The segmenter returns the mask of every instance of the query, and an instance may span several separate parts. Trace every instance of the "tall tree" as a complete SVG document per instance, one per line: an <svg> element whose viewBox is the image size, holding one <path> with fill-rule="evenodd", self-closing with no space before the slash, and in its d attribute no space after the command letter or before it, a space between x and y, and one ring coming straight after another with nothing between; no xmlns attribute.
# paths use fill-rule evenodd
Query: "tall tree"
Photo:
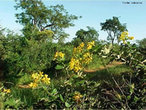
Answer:
<svg viewBox="0 0 146 110"><path fill-rule="evenodd" d="M107 19L105 22L101 23L101 30L106 31L108 33L107 40L110 40L112 44L113 44L116 39L117 39L117 40L119 44L119 40L118 40L121 33L122 32L128 30L126 28L126 24L121 24L118 18L119 17L114 17L111 19Z"/></svg>
<svg viewBox="0 0 146 110"><path fill-rule="evenodd" d="M142 53L143 53L146 59L146 38L141 39L143 40L137 40L138 46L141 52Z"/></svg>
<svg viewBox="0 0 146 110"><path fill-rule="evenodd" d="M42 31L48 29L48 30L52 30L54 33L54 39L57 39L61 37L64 32L64 29L69 27L70 26L74 26L73 21L78 19L78 17L74 15L68 13L66 9L65 10L63 5L58 5L54 6L46 7L41 0L15 0L16 2L16 7L15 5L16 10L21 9L21 12L16 14L17 22L22 23L20 24L24 25L23 32L28 32L32 33L33 30ZM60 34L61 32L61 36Z"/></svg>
<svg viewBox="0 0 146 110"><path fill-rule="evenodd" d="M75 37L72 41L72 43L76 46L77 46L82 42L86 43L95 40L93 41L97 41L98 40L98 36L99 36L98 32L92 27L87 26L87 30L81 29L76 32L76 36L78 37Z"/></svg>
<svg viewBox="0 0 146 110"><path fill-rule="evenodd" d="M76 34L77 38L81 39L82 42L88 42L93 40L97 41L98 40L98 36L99 36L98 32L92 27L87 26L87 30L81 29L76 32Z"/></svg>

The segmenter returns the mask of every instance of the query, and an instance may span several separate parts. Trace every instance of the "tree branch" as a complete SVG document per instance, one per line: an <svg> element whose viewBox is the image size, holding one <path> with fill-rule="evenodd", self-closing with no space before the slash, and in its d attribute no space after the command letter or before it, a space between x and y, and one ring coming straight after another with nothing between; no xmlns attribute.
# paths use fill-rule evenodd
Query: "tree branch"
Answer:
<svg viewBox="0 0 146 110"><path fill-rule="evenodd" d="M54 25L55 24L50 24L45 26L40 30L42 31L48 27L50 27Z"/></svg>

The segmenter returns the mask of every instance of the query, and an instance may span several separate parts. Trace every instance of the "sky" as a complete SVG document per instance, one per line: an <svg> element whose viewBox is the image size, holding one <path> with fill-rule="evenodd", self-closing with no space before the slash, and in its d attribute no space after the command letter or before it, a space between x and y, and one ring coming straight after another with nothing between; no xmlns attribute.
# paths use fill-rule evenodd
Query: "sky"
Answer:
<svg viewBox="0 0 146 110"><path fill-rule="evenodd" d="M101 31L101 28L100 23L106 21L106 19L110 19L114 16L119 17L119 19L121 23L125 23L127 24L127 28L129 32L130 36L134 36L136 40L140 40L144 38L146 38L146 12L145 14L146 6L146 0L42 0L45 4L47 6L59 4L63 4L66 10L71 14L77 15L78 16L82 16L82 18L81 18L76 21L74 21L75 26L74 27L70 27L64 31L71 35L66 39L66 41L70 41L75 37L75 33L80 29L87 29L86 27L88 26L93 27L98 31L100 40L106 40L107 36L107 32ZM23 27L19 24L14 21L16 21L15 14L18 13L15 9L14 7L15 3L14 0L0 0L0 25L1 27L5 27L17 33L20 33L21 28ZM142 4L132 4L132 2L142 2ZM127 1L131 3L130 4L126 4L123 2L127 2Z"/></svg>

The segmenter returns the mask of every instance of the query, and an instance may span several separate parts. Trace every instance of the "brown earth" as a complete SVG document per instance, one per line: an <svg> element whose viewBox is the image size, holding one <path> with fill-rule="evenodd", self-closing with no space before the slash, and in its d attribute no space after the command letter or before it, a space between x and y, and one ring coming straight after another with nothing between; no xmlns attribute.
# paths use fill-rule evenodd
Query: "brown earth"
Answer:
<svg viewBox="0 0 146 110"><path fill-rule="evenodd" d="M102 66L96 69L84 69L84 73L92 73L97 72L97 71L106 69L112 67L117 66L123 64L123 62L113 61L113 62L109 64L104 67L105 66Z"/></svg>
<svg viewBox="0 0 146 110"><path fill-rule="evenodd" d="M28 85L18 85L19 88L30 88L30 86Z"/></svg>

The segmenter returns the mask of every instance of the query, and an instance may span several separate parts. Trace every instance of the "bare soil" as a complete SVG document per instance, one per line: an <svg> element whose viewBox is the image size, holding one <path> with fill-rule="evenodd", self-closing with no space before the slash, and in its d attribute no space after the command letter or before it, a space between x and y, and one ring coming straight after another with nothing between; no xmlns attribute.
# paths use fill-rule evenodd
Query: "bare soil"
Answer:
<svg viewBox="0 0 146 110"><path fill-rule="evenodd" d="M102 66L98 68L94 69L84 69L84 73L92 73L97 72L97 71L106 69L112 67L117 66L123 64L123 62L113 61L113 62L105 66Z"/></svg>

